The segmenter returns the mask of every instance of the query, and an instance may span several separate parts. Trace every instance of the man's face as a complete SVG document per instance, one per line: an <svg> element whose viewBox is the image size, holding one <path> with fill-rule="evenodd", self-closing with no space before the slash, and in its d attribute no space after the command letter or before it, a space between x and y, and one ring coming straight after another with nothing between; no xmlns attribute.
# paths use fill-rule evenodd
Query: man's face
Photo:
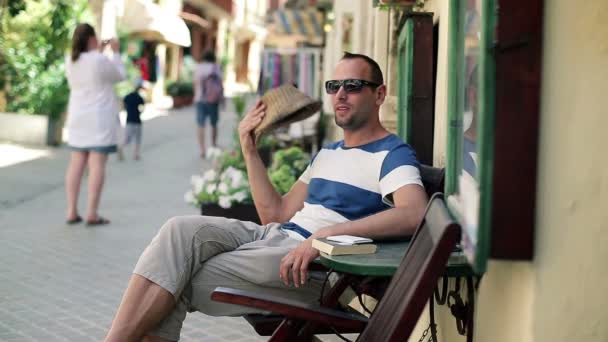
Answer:
<svg viewBox="0 0 608 342"><path fill-rule="evenodd" d="M338 126L346 130L356 130L364 126L375 112L374 110L377 105L377 96L376 89L368 86L363 87L361 91L357 93L347 93L342 85L337 93L331 95L332 102L335 114L335 121ZM355 79L359 79L371 81L371 67L362 59L357 58L353 59L343 59L336 66L333 77L334 80Z"/></svg>

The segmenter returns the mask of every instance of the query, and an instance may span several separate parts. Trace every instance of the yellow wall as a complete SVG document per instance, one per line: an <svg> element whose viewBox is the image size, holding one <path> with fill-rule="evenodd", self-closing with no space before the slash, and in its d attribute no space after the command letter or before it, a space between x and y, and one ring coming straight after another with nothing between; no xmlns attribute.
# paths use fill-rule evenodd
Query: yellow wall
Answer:
<svg viewBox="0 0 608 342"><path fill-rule="evenodd" d="M541 105L541 127L539 141L539 158L535 258L532 262L491 261L481 283L477 299L475 341L481 342L608 341L608 266L608 159L606 130L608 126L608 38L608 2L601 0L578 2L561 0L545 2L545 11ZM453 319L443 308L439 314L440 338L445 341L466 341L455 333Z"/></svg>
<svg viewBox="0 0 608 342"><path fill-rule="evenodd" d="M576 2L562 0L546 2L543 70L542 113L539 158L539 186L537 196L537 237L535 267L535 303L532 314L534 318L533 333L534 341L608 341L608 265L608 159L606 130L608 126L608 31L608 2L604 0Z"/></svg>

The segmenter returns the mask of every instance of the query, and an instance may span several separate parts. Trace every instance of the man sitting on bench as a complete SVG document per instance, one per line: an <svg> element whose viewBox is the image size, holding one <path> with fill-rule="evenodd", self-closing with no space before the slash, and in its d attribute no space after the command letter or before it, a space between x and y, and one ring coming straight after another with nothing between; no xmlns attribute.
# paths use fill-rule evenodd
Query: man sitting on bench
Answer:
<svg viewBox="0 0 608 342"><path fill-rule="evenodd" d="M375 61L364 55L346 53L334 69L334 79L326 82L325 87L332 100L336 124L344 130L344 140L325 147L315 156L308 167L290 191L283 198L273 189L252 137L252 132L265 115L265 105L259 101L246 115L239 125L239 135L255 205L264 225L224 218L201 216L174 217L166 222L139 259L105 341L174 341L179 339L182 323L188 311L197 311L216 316L235 316L262 312L255 309L211 301L210 294L216 287L223 286L266 293L312 302L318 299L322 282L309 279L308 266L320 254L310 246L314 238L346 234L381 239L411 236L423 216L427 201L414 151L398 137L388 132L379 122L379 109L385 99L386 91L381 70Z"/></svg>

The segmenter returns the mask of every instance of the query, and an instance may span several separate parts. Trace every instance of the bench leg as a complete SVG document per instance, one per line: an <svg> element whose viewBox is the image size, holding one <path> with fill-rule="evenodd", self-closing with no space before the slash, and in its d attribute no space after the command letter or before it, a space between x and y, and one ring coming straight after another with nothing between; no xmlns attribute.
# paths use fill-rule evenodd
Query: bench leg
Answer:
<svg viewBox="0 0 608 342"><path fill-rule="evenodd" d="M304 323L304 322L289 319L285 319L275 331L269 340L269 342L292 342L290 341L299 342L307 342L311 340L301 339L298 335L300 329Z"/></svg>

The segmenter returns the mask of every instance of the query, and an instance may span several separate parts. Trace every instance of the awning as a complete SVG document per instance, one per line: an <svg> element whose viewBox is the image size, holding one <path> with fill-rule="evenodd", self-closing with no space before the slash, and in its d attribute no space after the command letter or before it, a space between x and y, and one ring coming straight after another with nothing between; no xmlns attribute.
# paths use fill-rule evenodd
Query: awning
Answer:
<svg viewBox="0 0 608 342"><path fill-rule="evenodd" d="M183 11L178 15L186 21L198 26L202 29L205 30L211 29L211 24L206 20L200 16L192 13L184 12Z"/></svg>
<svg viewBox="0 0 608 342"><path fill-rule="evenodd" d="M323 30L323 13L315 8L309 8L307 9L284 9L275 11L273 17L275 25L274 32L272 33L279 35L289 35L306 37L304 38L308 43L318 45L322 44L324 31Z"/></svg>
<svg viewBox="0 0 608 342"><path fill-rule="evenodd" d="M162 8L148 0L125 0L123 13L118 19L118 25L128 33L144 39L155 40L167 43L188 47L191 45L190 31L182 18L177 15L168 14Z"/></svg>

